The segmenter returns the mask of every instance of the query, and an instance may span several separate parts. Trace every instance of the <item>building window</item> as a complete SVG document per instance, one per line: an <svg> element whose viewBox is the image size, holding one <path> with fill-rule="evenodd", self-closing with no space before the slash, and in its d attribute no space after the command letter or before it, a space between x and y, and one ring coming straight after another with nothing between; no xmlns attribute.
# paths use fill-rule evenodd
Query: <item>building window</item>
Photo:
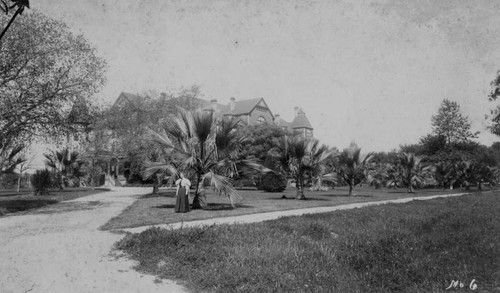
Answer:
<svg viewBox="0 0 500 293"><path fill-rule="evenodd" d="M259 116L257 120L257 124L258 124L260 125L265 123L266 121L264 117L263 116Z"/></svg>
<svg viewBox="0 0 500 293"><path fill-rule="evenodd" d="M313 137L313 134L312 130L308 129L306 129L306 137L309 138Z"/></svg>

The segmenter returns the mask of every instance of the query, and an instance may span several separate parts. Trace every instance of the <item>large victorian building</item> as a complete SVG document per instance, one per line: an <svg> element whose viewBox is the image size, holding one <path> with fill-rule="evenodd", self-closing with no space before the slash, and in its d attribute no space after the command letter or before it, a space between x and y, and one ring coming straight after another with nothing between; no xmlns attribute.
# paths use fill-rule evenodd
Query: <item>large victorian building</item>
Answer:
<svg viewBox="0 0 500 293"><path fill-rule="evenodd" d="M210 103L205 102L204 110L213 111L218 116L226 116L239 118L244 123L247 125L255 125L269 123L274 124L295 135L299 135L305 138L313 138L313 128L304 111L300 107L295 107L295 115L293 121L288 122L281 118L279 114L274 114L272 112L263 98L258 98L242 100L236 100L233 96L227 104L221 104L215 99L211 100Z"/></svg>

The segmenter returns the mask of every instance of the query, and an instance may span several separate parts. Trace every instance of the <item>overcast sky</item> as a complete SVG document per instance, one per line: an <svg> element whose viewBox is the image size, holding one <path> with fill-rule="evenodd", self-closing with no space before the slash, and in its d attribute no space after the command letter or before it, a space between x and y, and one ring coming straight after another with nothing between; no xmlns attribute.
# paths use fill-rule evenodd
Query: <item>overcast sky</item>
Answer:
<svg viewBox="0 0 500 293"><path fill-rule="evenodd" d="M457 101L472 121L474 130L481 131L480 142L488 145L499 139L487 132L484 116L494 104L487 101L490 84L500 66L500 9L498 1L416 1L412 0L366 1L280 1L276 0L248 1L219 0L176 1L158 0L139 1L119 0L72 1L38 0L31 6L56 19L62 20L75 31L83 33L108 62L107 83L99 97L111 104L121 92L141 93L149 90L166 91L184 86L199 85L206 99L216 98L221 103L227 103L231 96L240 99L263 97L273 112L288 120L293 120L293 106L302 107L315 129L315 136L324 143L342 149L354 140L363 150L388 151L402 144L418 142L419 138L431 131L430 117L436 113L442 100L446 98Z"/></svg>

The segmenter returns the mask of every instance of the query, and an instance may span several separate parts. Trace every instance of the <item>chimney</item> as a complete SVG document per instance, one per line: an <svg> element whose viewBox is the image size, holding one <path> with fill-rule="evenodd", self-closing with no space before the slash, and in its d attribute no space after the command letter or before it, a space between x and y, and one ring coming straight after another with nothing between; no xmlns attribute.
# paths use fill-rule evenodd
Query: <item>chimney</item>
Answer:
<svg viewBox="0 0 500 293"><path fill-rule="evenodd" d="M295 106L297 107L294 107L295 118L296 117L298 116L299 107Z"/></svg>
<svg viewBox="0 0 500 293"><path fill-rule="evenodd" d="M218 110L217 109L217 99L212 99L211 101L210 99L211 105L211 109L214 111Z"/></svg>
<svg viewBox="0 0 500 293"><path fill-rule="evenodd" d="M236 98L232 97L230 99L229 108L230 106L230 111L234 111L235 109L235 99Z"/></svg>

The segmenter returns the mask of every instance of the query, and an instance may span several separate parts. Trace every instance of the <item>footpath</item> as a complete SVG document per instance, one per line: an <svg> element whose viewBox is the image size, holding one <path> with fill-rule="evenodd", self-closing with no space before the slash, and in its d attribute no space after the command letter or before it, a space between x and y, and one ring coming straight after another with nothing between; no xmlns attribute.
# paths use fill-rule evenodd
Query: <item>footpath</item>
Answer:
<svg viewBox="0 0 500 293"><path fill-rule="evenodd" d="M166 224L145 226L125 229L119 229L119 231L134 233L140 233L152 227L156 227L170 229L177 229L183 227L197 227L209 225L252 223L276 219L288 216L298 216L306 214L310 214L321 213L358 208L391 203L404 203L416 200L429 200L437 198L442 198L460 196L468 193L458 193L456 194L448 194L419 197L412 197L389 200L378 201L348 204L335 206L317 207L281 211L261 213L227 217L215 218Z"/></svg>
<svg viewBox="0 0 500 293"><path fill-rule="evenodd" d="M139 233L151 227L158 227L171 229L196 226L260 222L286 216L298 216L306 214L329 212L390 203L402 203L410 201L459 196L466 193L406 198L382 201L358 203L335 206L310 208L253 214L133 228L114 231L100 231L99 227L120 213L142 195L151 191L147 188L115 188L111 191L80 198L68 202L75 202L87 208L43 214L39 213L4 217L0 219L0 292L49 292L53 293L64 292L105 292L109 293L146 292L150 293L161 292L186 292L184 288L172 281L166 280L155 282L155 277L136 272L133 268L134 262L126 258L110 254L114 243L123 238L121 231Z"/></svg>
<svg viewBox="0 0 500 293"><path fill-rule="evenodd" d="M71 200L86 208L65 212L58 212L47 214L14 215L0 218L0 293L32 292L49 293L80 293L101 292L112 293L145 292L150 293L185 292L184 288L172 281L155 282L155 277L138 273L133 269L134 263L126 258L110 255L114 243L124 237L122 234L100 231L99 227L120 213L142 195L150 192L150 188L115 188L111 191Z"/></svg>

